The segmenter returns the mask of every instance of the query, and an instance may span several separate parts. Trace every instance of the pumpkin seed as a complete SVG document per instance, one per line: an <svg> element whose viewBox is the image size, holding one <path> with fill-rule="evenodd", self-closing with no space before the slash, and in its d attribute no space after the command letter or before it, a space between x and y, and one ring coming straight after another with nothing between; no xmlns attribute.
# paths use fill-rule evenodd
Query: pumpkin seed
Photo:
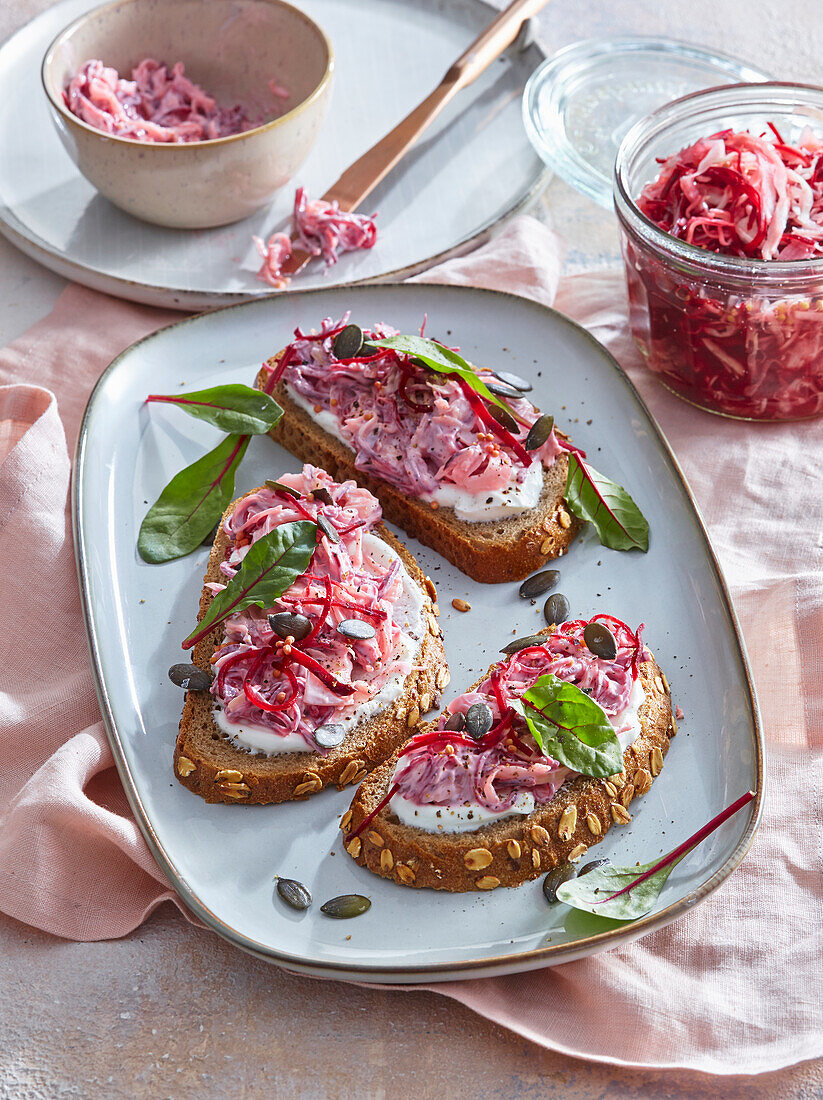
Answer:
<svg viewBox="0 0 823 1100"><path fill-rule="evenodd" d="M268 616L268 622L273 632L280 638L292 637L296 641L303 640L312 631L312 622L305 616L292 612L281 612Z"/></svg>
<svg viewBox="0 0 823 1100"><path fill-rule="evenodd" d="M332 543L340 543L340 537L337 531L325 516L321 514L316 517L317 525L323 533Z"/></svg>
<svg viewBox="0 0 823 1100"><path fill-rule="evenodd" d="M609 858L603 858L591 861L584 865L578 872L578 877L583 875L602 866L611 864Z"/></svg>
<svg viewBox="0 0 823 1100"><path fill-rule="evenodd" d="M505 429L511 433L517 434L519 431L519 427L513 416L505 409L495 405L490 405L489 410L494 419Z"/></svg>
<svg viewBox="0 0 823 1100"><path fill-rule="evenodd" d="M494 720L492 710L486 702L476 702L469 707L465 715L465 730L473 739L478 740L484 736L491 728Z"/></svg>
<svg viewBox="0 0 823 1100"><path fill-rule="evenodd" d="M331 505L334 503L330 493L326 488L321 486L313 489L312 494L315 499L326 505Z"/></svg>
<svg viewBox="0 0 823 1100"><path fill-rule="evenodd" d="M557 889L564 883L575 877L576 869L572 864L566 863L559 865L551 870L546 876L543 882L543 892L547 902L552 905L558 903L557 893Z"/></svg>
<svg viewBox="0 0 823 1100"><path fill-rule="evenodd" d="M295 498L299 498L302 495L296 490L291 487L274 480L266 479L265 486L274 491L281 491Z"/></svg>
<svg viewBox="0 0 823 1100"><path fill-rule="evenodd" d="M499 651L507 655L511 655L519 651L528 647L541 644L545 641L545 637L538 634L522 637L510 642Z"/></svg>
<svg viewBox="0 0 823 1100"><path fill-rule="evenodd" d="M540 572L526 579L519 588L519 597L524 598L535 598L540 596L556 587L560 579L560 571L551 569Z"/></svg>
<svg viewBox="0 0 823 1100"><path fill-rule="evenodd" d="M500 382L487 382L486 386L489 391L497 396L512 399L517 399L521 397L521 392L516 387Z"/></svg>
<svg viewBox="0 0 823 1100"><path fill-rule="evenodd" d="M532 425L523 445L526 450L534 450L538 449L544 445L548 439L554 427L554 420L552 415L548 414L544 414Z"/></svg>
<svg viewBox="0 0 823 1100"><path fill-rule="evenodd" d="M384 351L384 349L368 343L364 342L359 353L361 357L368 357L376 355L376 354Z"/></svg>
<svg viewBox="0 0 823 1100"><path fill-rule="evenodd" d="M363 347L364 338L362 330L355 324L347 324L336 336L333 341L333 349L336 359L348 359L356 357Z"/></svg>
<svg viewBox="0 0 823 1100"><path fill-rule="evenodd" d="M315 729L313 736L316 743L322 748L333 748L339 746L345 739L346 734L344 725L338 723L322 724Z"/></svg>
<svg viewBox="0 0 823 1100"><path fill-rule="evenodd" d="M596 656L606 660L613 660L617 654L617 642L610 630L603 623L588 623L584 630L584 640L588 649Z"/></svg>
<svg viewBox="0 0 823 1100"><path fill-rule="evenodd" d="M309 891L303 884L296 880L277 877L277 892L284 902L295 910L302 911L308 909L312 902L312 897Z"/></svg>
<svg viewBox="0 0 823 1100"><path fill-rule="evenodd" d="M452 732L461 732L465 727L466 722L465 715L461 712L456 712L450 716L445 725L445 729Z"/></svg>
<svg viewBox="0 0 823 1100"><path fill-rule="evenodd" d="M371 906L370 900L362 895L348 894L332 898L321 906L321 912L330 917L337 919L348 919L365 913Z"/></svg>
<svg viewBox="0 0 823 1100"><path fill-rule="evenodd" d="M546 622L550 626L564 622L568 618L570 611L570 605L568 600L563 594L557 593L553 593L547 600L544 606L544 615Z"/></svg>
<svg viewBox="0 0 823 1100"><path fill-rule="evenodd" d="M185 690L203 691L208 690L211 685L212 679L211 675L194 664L188 663L176 663L169 668L168 675L173 684Z"/></svg>
<svg viewBox="0 0 823 1100"><path fill-rule="evenodd" d="M533 387L531 383L516 374L509 372L495 372L497 378L504 383L514 388L522 393L530 392Z"/></svg>
<svg viewBox="0 0 823 1100"><path fill-rule="evenodd" d="M355 640L368 640L374 638L376 634L376 628L371 624L362 620L352 619L344 619L336 627L337 632L343 636Z"/></svg>

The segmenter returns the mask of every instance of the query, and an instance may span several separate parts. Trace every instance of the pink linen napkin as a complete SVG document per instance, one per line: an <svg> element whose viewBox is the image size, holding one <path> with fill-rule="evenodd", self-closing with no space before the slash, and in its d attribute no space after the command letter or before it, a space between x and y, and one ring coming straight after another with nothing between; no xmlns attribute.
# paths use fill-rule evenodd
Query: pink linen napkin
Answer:
<svg viewBox="0 0 823 1100"><path fill-rule="evenodd" d="M519 218L489 244L418 279L498 287L551 303L587 325L629 371L666 433L701 505L743 622L764 716L770 780L763 824L747 861L711 899L672 925L622 949L532 974L430 986L542 1045L579 1057L632 1066L698 1069L710 1073L764 1072L823 1054L823 1007L820 994L823 839L820 792L823 787L823 596L820 423L772 426L725 422L691 408L665 392L643 369L627 333L622 272L596 273L560 281L562 246L555 235L531 218ZM6 743L0 778L0 911L64 937L88 940L124 936L161 902L177 898L155 865L129 812L102 727L88 663L75 576L67 507L69 468L82 407L99 372L127 344L177 315L126 304L74 286L65 291L52 314L0 355L0 551L5 567L6 628L0 641L0 720ZM37 646L19 644L35 623Z"/></svg>

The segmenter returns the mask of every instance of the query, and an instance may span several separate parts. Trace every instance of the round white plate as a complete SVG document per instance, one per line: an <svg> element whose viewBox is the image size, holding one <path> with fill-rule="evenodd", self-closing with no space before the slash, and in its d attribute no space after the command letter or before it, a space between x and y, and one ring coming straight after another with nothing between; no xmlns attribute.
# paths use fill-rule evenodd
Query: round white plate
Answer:
<svg viewBox="0 0 823 1100"><path fill-rule="evenodd" d="M0 51L0 231L26 253L63 276L105 292L147 304L195 310L273 294L270 287L255 277L260 263L251 235L265 237L287 225L295 188L288 184L269 208L237 224L213 230L175 231L140 222L110 204L82 177L60 144L40 81L41 58L53 37L74 18L95 5L97 0L64 0L25 26ZM328 272L316 261L293 283L296 289L405 277L467 247L537 196L549 174L529 144L520 118L520 98L527 78L545 56L534 43L521 51L513 48L468 89L457 96L401 164L365 202L365 213L378 212L378 242L371 251L346 255ZM496 13L484 0L303 0L300 5L328 31L335 49L336 66L330 110L316 146L292 183L304 185L311 196L322 195L344 170L434 88L450 65Z"/></svg>
<svg viewBox="0 0 823 1100"><path fill-rule="evenodd" d="M85 415L75 472L75 531L82 590L101 705L118 766L139 823L162 868L195 914L230 941L271 961L314 974L386 982L416 982L519 971L578 958L637 937L674 919L711 893L744 857L756 826L762 797L762 743L753 691L734 616L703 526L670 451L630 382L607 352L579 326L541 305L503 293L423 284L314 291L212 312L162 330L127 349L100 378ZM470 359L533 379L536 400L589 454L601 470L628 488L651 524L651 545L648 554L610 552L586 532L560 561L561 587L577 616L608 610L633 625L646 622L646 636L686 716L651 792L632 804L632 824L611 830L595 852L623 865L650 860L684 840L750 788L759 796L676 867L651 915L628 925L601 924L562 905L548 908L538 881L488 894L454 894L404 888L360 868L343 850L338 823L354 792L327 790L309 800L272 806L209 805L174 781L171 762L183 696L166 678L169 665L183 659L180 643L194 623L208 550L156 567L136 555L137 531L148 506L172 475L218 442L218 432L176 410L145 406L145 395L253 379L261 360L286 344L296 323L306 328L349 309L363 325L382 320L413 333L427 311L429 332L459 346ZM437 586L451 678L445 700L458 694L497 658L500 646L543 625L542 606L517 598L518 585L474 583L431 550L405 539ZM300 464L265 436L252 441L237 478L237 495ZM318 911L324 900L352 891L372 898L370 912L351 921L331 921ZM275 897L275 875L303 880L316 898L311 910L298 916ZM453 596L472 604L467 614L450 607Z"/></svg>

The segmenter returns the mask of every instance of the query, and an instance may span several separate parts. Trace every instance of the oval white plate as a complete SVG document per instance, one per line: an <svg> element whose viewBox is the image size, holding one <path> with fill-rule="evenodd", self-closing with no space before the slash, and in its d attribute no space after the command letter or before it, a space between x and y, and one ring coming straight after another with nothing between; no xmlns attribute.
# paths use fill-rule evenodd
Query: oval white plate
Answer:
<svg viewBox="0 0 823 1100"><path fill-rule="evenodd" d="M63 276L105 292L147 304L195 310L273 294L256 276L260 261L251 239L286 227L295 188L287 185L269 208L235 225L213 230L174 231L139 222L110 204L81 176L60 143L49 114L39 75L43 53L58 32L98 0L65 0L33 20L0 49L0 231L26 253ZM520 98L527 78L545 56L535 43L521 52L511 50L451 103L396 170L366 201L366 213L378 211L379 243L370 251L346 255L327 273L316 261L294 282L297 289L407 276L473 244L535 197L550 176L528 142L520 116ZM334 45L336 64L330 109L317 144L295 179L313 196L323 194L343 170L392 127L438 83L448 67L496 13L482 0L306 0L300 5L328 31Z"/></svg>
<svg viewBox="0 0 823 1100"><path fill-rule="evenodd" d="M580 957L662 926L709 894L741 861L756 828L762 793L762 746L754 695L734 616L702 524L671 454L629 380L601 345L564 316L526 300L490 291L415 285L313 291L229 308L176 324L130 347L109 367L92 394L82 428L75 474L75 532L81 583L101 704L123 781L142 830L164 870L190 908L220 934L258 955L313 974L388 982L412 982L518 971ZM647 638L687 716L650 793L633 804L633 824L612 830L596 851L622 864L649 860L686 838L742 793L757 788L759 797L675 868L653 914L633 924L593 935L581 916L544 903L540 881L490 894L455 895L402 888L361 869L342 851L338 822L353 792L326 791L308 801L269 807L209 805L177 784L170 765L183 695L167 680L167 668L181 658L180 642L194 623L208 550L162 566L148 566L135 555L136 532L148 505L173 474L216 443L220 433L178 411L144 405L145 394L252 379L261 361L286 343L295 325L309 327L349 309L365 324L384 319L404 331L415 331L428 312L428 331L459 345L468 358L533 378L536 399L607 474L628 488L651 523L651 549L647 555L607 551L586 533L560 562L561 586L577 616L608 610L635 626L645 620ZM516 583L491 586L473 583L433 552L407 539L438 587L452 680L445 697L457 694L494 660L504 642L542 626L541 606L518 599ZM253 440L239 473L237 495L297 465L292 457L265 437ZM319 914L321 902L348 891L371 897L371 911L355 920L336 922ZM276 874L306 882L316 901L310 912L297 915L273 897ZM472 610L461 615L450 607L455 595L468 600Z"/></svg>

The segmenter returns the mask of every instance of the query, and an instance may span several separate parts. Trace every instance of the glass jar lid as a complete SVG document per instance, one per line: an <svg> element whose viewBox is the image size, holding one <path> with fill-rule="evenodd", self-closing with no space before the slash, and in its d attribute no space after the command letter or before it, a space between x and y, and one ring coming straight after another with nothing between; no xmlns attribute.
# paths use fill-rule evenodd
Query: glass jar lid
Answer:
<svg viewBox="0 0 823 1100"><path fill-rule="evenodd" d="M538 67L526 85L523 100L523 115L527 133L538 154L560 177L604 207L611 208L613 168L618 146L633 124L667 102L700 89L732 83L756 83L770 80L769 75L731 56L707 50L674 40L638 37L582 41L566 47Z"/></svg>

